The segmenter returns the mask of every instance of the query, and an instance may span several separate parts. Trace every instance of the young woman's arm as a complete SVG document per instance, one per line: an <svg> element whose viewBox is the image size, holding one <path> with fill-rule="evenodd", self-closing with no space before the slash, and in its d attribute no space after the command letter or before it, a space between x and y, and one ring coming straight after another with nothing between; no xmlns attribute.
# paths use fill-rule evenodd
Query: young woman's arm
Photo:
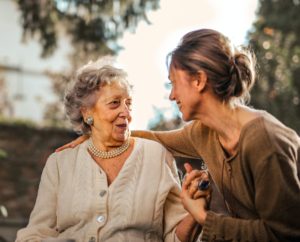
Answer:
<svg viewBox="0 0 300 242"><path fill-rule="evenodd" d="M167 131L156 131L136 130L131 132L131 135L135 137L139 137L156 141L162 144L167 150L171 152L173 156L187 157L194 158L199 158L199 154L193 144L192 141L198 131L195 123L192 122L179 129Z"/></svg>

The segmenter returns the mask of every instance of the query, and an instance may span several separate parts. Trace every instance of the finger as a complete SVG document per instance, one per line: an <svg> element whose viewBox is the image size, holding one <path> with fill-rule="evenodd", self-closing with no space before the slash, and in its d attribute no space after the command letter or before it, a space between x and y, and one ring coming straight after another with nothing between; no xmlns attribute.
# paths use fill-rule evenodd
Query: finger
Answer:
<svg viewBox="0 0 300 242"><path fill-rule="evenodd" d="M66 144L56 149L55 152L58 152L68 148L73 148L82 143L87 139L90 137L87 135L83 135L81 136L80 136L73 141Z"/></svg>
<svg viewBox="0 0 300 242"><path fill-rule="evenodd" d="M193 180L197 180L201 179L202 176L204 172L201 170L195 170L197 169L193 170L188 174L186 176L185 182L186 182L188 186Z"/></svg>
<svg viewBox="0 0 300 242"><path fill-rule="evenodd" d="M190 191L191 187L192 186L184 181L182 183L182 191L183 195L187 196L191 198L193 197L190 195L194 193ZM197 181L196 184L198 183ZM196 188L196 185L195 186Z"/></svg>
<svg viewBox="0 0 300 242"><path fill-rule="evenodd" d="M76 146L82 143L90 137L87 135L83 135L81 136L80 136L71 143L75 144L73 145Z"/></svg>
<svg viewBox="0 0 300 242"><path fill-rule="evenodd" d="M80 136L71 142L70 144L72 148L77 146L78 145L82 143L88 139L89 139L89 136L87 135L84 135Z"/></svg>
<svg viewBox="0 0 300 242"><path fill-rule="evenodd" d="M182 179L182 181L185 181L187 175L193 170L192 166L188 163L184 163L184 167L186 171Z"/></svg>
<svg viewBox="0 0 300 242"><path fill-rule="evenodd" d="M72 148L73 146L72 147L72 142L69 143L64 145L56 149L55 152L58 152L68 148Z"/></svg>
<svg viewBox="0 0 300 242"><path fill-rule="evenodd" d="M190 185L188 189L188 190L190 197L193 197L196 192L197 192L198 188L198 182L200 181L196 180L193 180Z"/></svg>
<svg viewBox="0 0 300 242"><path fill-rule="evenodd" d="M193 194L193 199L197 199L201 197L203 197L203 192L198 190Z"/></svg>
<svg viewBox="0 0 300 242"><path fill-rule="evenodd" d="M198 190L193 194L192 198L195 199L197 199L203 197L207 199L210 198L211 194L211 190L201 191L202 190Z"/></svg>
<svg viewBox="0 0 300 242"><path fill-rule="evenodd" d="M201 179L204 180L209 180L209 175L207 170L201 170L202 174L201 172Z"/></svg>
<svg viewBox="0 0 300 242"><path fill-rule="evenodd" d="M180 195L181 199L185 199L190 198L191 200L190 194L189 196L188 188L186 186L182 185L182 189Z"/></svg>
<svg viewBox="0 0 300 242"><path fill-rule="evenodd" d="M188 163L184 163L184 167L186 171L186 173L190 173L193 169L192 166Z"/></svg>
<svg viewBox="0 0 300 242"><path fill-rule="evenodd" d="M188 186L186 182L184 180L182 183L182 191L184 192L188 191Z"/></svg>

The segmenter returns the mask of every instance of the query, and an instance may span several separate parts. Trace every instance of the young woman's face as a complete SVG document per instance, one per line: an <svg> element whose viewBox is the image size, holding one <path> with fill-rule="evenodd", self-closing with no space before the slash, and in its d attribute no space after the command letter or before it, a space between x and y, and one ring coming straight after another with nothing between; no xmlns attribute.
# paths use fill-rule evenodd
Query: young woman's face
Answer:
<svg viewBox="0 0 300 242"><path fill-rule="evenodd" d="M98 94L98 99L94 107L90 110L94 119L94 123L92 127L92 135L94 131L102 141L115 142L121 142L127 139L130 133L129 129L129 125L132 119L131 112L132 98L130 94L130 90L123 84L119 82L114 82L114 83L103 86L100 90Z"/></svg>
<svg viewBox="0 0 300 242"><path fill-rule="evenodd" d="M198 109L200 104L199 93L195 87L194 82L196 81L195 77L191 76L185 71L175 68L171 66L169 73L169 78L171 82L172 86L171 92L168 98L172 101L176 101L179 109L182 114L182 120L187 121L193 120Z"/></svg>

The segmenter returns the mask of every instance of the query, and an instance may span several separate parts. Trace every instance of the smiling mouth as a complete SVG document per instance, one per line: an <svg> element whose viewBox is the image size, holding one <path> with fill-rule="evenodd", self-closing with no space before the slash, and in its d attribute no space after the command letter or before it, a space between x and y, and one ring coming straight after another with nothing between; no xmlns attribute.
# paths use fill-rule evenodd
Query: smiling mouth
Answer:
<svg viewBox="0 0 300 242"><path fill-rule="evenodd" d="M125 123L124 124L120 124L116 125L118 127L123 129L127 128L128 125Z"/></svg>

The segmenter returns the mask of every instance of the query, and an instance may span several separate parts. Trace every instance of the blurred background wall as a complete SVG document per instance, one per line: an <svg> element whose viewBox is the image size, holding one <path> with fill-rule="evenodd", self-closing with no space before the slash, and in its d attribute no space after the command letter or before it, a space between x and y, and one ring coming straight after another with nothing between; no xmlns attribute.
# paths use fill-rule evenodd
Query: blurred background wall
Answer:
<svg viewBox="0 0 300 242"><path fill-rule="evenodd" d="M271 112L280 120L300 133L300 37L299 0L184 0L107 0L42 0L38 1L20 0L0 0L0 193L0 241L14 241L16 230L26 224L35 199L41 171L48 156L54 149L76 137L65 117L62 102L65 87L78 67L90 60L94 60L104 55L111 55L115 57L119 65L129 72L129 77L134 86L134 103L132 128L162 130L180 127L182 123L177 109L168 101L167 72L165 64L165 57L176 45L184 33L199 28L215 28L231 38L236 45L249 44L257 54L258 64L257 68L258 74L257 82L253 90L250 105ZM201 167L202 162L191 160L194 166ZM222 204L215 203L214 208L222 210ZM178 166L182 167L184 159L178 158ZM218 195L216 190L214 200L218 202Z"/></svg>

